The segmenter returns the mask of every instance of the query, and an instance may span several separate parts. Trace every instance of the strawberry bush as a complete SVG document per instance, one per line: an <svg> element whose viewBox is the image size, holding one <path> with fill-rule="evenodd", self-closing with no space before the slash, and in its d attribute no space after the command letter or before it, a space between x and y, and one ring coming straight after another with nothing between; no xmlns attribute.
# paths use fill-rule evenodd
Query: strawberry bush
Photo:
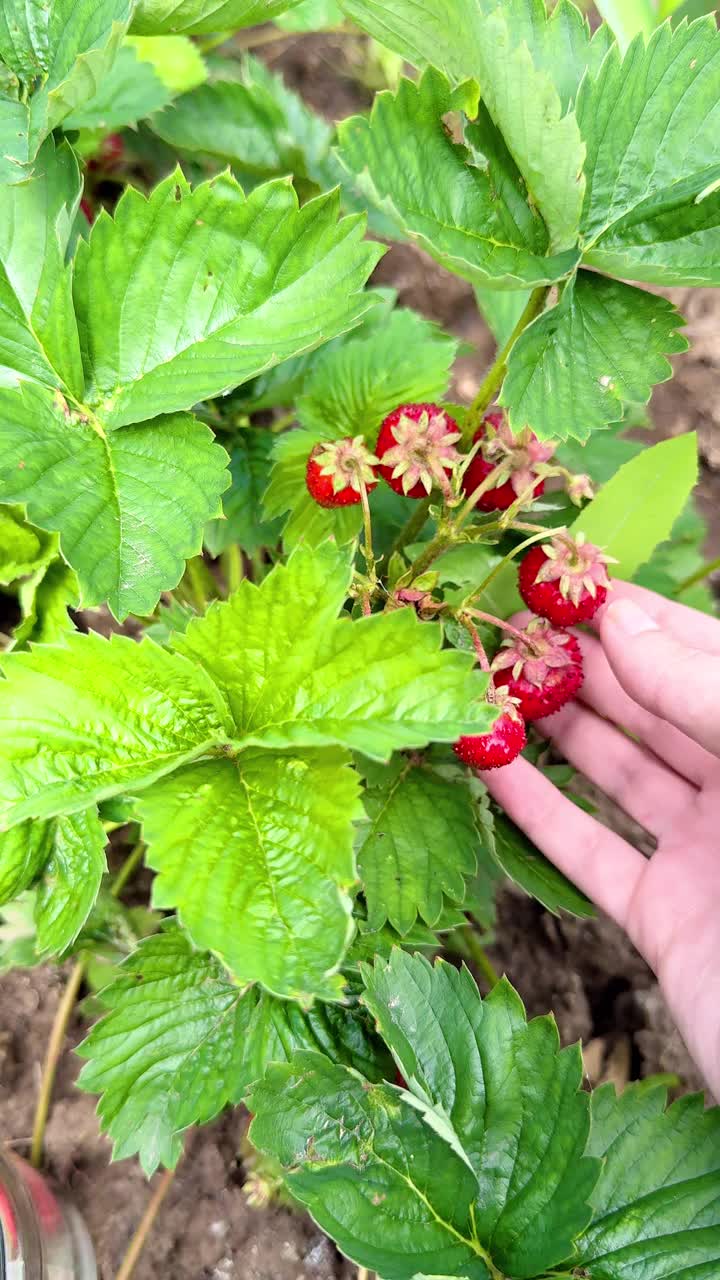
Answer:
<svg viewBox="0 0 720 1280"><path fill-rule="evenodd" d="M590 916L595 908L490 801L478 770L503 767L522 751L553 773L532 723L577 696L583 661L571 625L590 621L617 579L633 579L712 612L702 573L703 524L692 506L698 454L692 433L650 446L626 435L686 344L679 311L651 286L720 284L720 37L712 16L660 22L651 5L599 5L611 24L595 28L566 0L546 12L543 0L303 0L51 0L45 7L5 0L0 21L0 580L14 612L4 643L0 692L0 967L72 959L100 1014L83 1045L80 1087L99 1095L99 1118L118 1158L138 1155L147 1173L178 1162L186 1131L245 1101L253 1115L251 1141L282 1168L288 1188L352 1259L387 1280L588 1277L592 1280L711 1280L720 1254L720 1113L687 1096L668 1107L661 1082L583 1092L580 1049L560 1047L552 1017L527 1021L520 997L504 978L483 999L461 958L477 961L494 925L494 895L505 877L552 911ZM247 27L276 19L291 31L351 22L373 39L377 65L393 73L370 110L331 128L242 46ZM450 386L459 343L370 280L387 241L406 240L473 287L499 347L471 405L453 402ZM141 859L149 872L130 907L122 897Z"/></svg>

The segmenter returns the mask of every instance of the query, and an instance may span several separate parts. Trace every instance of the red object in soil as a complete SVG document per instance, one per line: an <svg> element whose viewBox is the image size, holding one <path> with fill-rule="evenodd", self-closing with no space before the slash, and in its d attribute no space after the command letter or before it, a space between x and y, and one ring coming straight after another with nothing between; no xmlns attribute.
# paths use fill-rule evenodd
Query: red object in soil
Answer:
<svg viewBox="0 0 720 1280"><path fill-rule="evenodd" d="M526 744L526 732L524 720L512 703L509 703L488 733L475 736L463 736L454 745L454 751L461 761L475 769L488 770L503 767L513 762L520 754Z"/></svg>
<svg viewBox="0 0 720 1280"><path fill-rule="evenodd" d="M566 535L558 535L552 542L532 547L521 561L518 577L518 587L524 602L533 612L560 627L570 626L591 619L606 600L609 583L606 566L608 560L597 547L579 538L575 540Z"/></svg>
<svg viewBox="0 0 720 1280"><path fill-rule="evenodd" d="M399 406L382 423L377 440L376 453L381 462L380 473L391 488L402 496L414 499L426 498L434 487L446 482L454 467L462 458L454 446L460 438L458 424L439 405L432 403L412 403Z"/></svg>
<svg viewBox="0 0 720 1280"><path fill-rule="evenodd" d="M526 642L509 639L497 655L492 665L495 687L503 687L516 702L524 720L531 722L553 714L577 696L584 679L582 655L577 639L569 632L555 629L545 620L535 619L523 633L527 638Z"/></svg>

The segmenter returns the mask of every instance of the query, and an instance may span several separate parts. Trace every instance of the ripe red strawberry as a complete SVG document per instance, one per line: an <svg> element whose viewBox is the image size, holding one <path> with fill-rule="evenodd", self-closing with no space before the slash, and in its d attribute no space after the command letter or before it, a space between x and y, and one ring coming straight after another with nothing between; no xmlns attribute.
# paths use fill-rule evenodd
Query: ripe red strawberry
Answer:
<svg viewBox="0 0 720 1280"><path fill-rule="evenodd" d="M522 638L508 638L492 663L495 687L504 687L517 702L520 711L526 721L532 721L551 715L576 696L583 682L582 654L576 638L567 631L554 629L547 620L534 618L522 634Z"/></svg>
<svg viewBox="0 0 720 1280"><path fill-rule="evenodd" d="M492 412L487 415L473 438L473 444L482 441L482 445L464 473L462 483L463 492L470 497L488 476L499 466L503 468L494 487L483 494L477 504L478 509L485 511L506 510L522 495L527 494L527 502L542 495L545 485L542 475L538 476L538 470L553 456L555 444L542 444L529 428L516 436L512 433L503 412ZM532 489L533 479L537 476L537 481Z"/></svg>
<svg viewBox="0 0 720 1280"><path fill-rule="evenodd" d="M319 505L328 508L343 507L361 503L360 477L364 482L368 493L378 485L374 469L378 460L367 450L361 436L316 444L309 456L306 469L306 485L311 496Z"/></svg>
<svg viewBox="0 0 720 1280"><path fill-rule="evenodd" d="M462 762L476 769L487 770L506 766L518 757L526 744L526 732L524 720L513 700L502 691L498 691L496 702L501 708L501 713L490 731L484 734L475 736L462 736L454 745L454 751Z"/></svg>
<svg viewBox="0 0 720 1280"><path fill-rule="evenodd" d="M521 562L518 577L519 591L527 606L535 613L562 627L591 619L605 601L610 583L606 567L612 558L603 555L599 548L585 541L582 535L574 539L567 533L560 533L549 542L531 548Z"/></svg>
<svg viewBox="0 0 720 1280"><path fill-rule="evenodd" d="M385 418L381 426L376 447L377 456L381 460L380 473L394 491L404 496L416 499L426 497L436 485L449 491L449 476L461 457L454 446L461 436L457 424L439 405L431 403L401 405Z"/></svg>

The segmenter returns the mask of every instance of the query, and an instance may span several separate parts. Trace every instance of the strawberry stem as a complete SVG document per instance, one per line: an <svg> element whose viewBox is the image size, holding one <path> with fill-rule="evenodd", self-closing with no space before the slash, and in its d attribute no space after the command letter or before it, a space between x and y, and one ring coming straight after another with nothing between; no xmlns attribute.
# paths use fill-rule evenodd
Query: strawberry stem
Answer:
<svg viewBox="0 0 720 1280"><path fill-rule="evenodd" d="M506 373L508 359L513 346L526 327L537 318L544 308L549 292L549 287L541 286L533 291L509 339L498 355L482 383L465 418L464 433L468 438L474 433L500 388Z"/></svg>
<svg viewBox="0 0 720 1280"><path fill-rule="evenodd" d="M486 673L490 674L490 664L478 631L469 617L465 614L463 615L458 615L457 621L467 630L471 637L479 666Z"/></svg>
<svg viewBox="0 0 720 1280"><path fill-rule="evenodd" d="M548 539L548 529L542 529L516 546L498 563L482 582L471 594L462 607L466 609L469 603L476 598L480 598L503 569L528 547L542 539Z"/></svg>
<svg viewBox="0 0 720 1280"><path fill-rule="evenodd" d="M473 608L469 608L463 611L479 621L484 622L508 633L521 643L533 647L532 638L521 631L506 621L499 619L495 616Z"/></svg>

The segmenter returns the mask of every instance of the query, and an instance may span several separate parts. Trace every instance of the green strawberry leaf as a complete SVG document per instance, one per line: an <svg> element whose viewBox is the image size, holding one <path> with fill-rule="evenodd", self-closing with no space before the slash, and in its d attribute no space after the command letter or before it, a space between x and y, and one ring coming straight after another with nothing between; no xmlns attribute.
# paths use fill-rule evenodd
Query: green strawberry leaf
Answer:
<svg viewBox="0 0 720 1280"><path fill-rule="evenodd" d="M548 910L557 916L563 911L580 918L593 917L596 913L592 902L545 857L520 829L501 810L495 809L492 831L486 833L486 843L493 858L509 878L530 896L536 898Z"/></svg>
<svg viewBox="0 0 720 1280"><path fill-rule="evenodd" d="M414 1096L442 1118L477 1177L474 1230L503 1274L524 1277L536 1276L572 1255L574 1237L590 1219L589 1199L598 1178L600 1161L583 1156L590 1128L589 1097L582 1092L582 1062L579 1045L560 1050L557 1029L551 1016L527 1021L520 998L504 978L482 1002L470 972L395 950L387 964L381 961L362 970L366 988L364 999Z"/></svg>
<svg viewBox="0 0 720 1280"><path fill-rule="evenodd" d="M40 568L25 582L20 585L19 598L23 618L13 632L11 648L26 647L30 642L49 644L59 642L65 632L74 628L67 609L77 609L79 602L79 584L75 572L58 556Z"/></svg>
<svg viewBox="0 0 720 1280"><path fill-rule="evenodd" d="M348 555L327 544L315 551L298 546L286 565L277 565L258 588L246 580L228 602L214 603L204 617L191 622L185 634L173 636L174 649L202 665L225 695L235 723L234 737L244 746L255 745L277 749L339 744L378 760L388 759L394 750L426 745L429 740L452 741L462 733L481 732L495 717L490 705L481 701L487 678L472 669L471 655L440 650L439 628L421 624L409 608L356 620L336 619L349 591L351 573Z"/></svg>
<svg viewBox="0 0 720 1280"><path fill-rule="evenodd" d="M43 531L28 523L23 516L21 508L13 506L0 506L0 585L8 585L43 568L56 553L55 540Z"/></svg>
<svg viewBox="0 0 720 1280"><path fill-rule="evenodd" d="M228 31L269 21L297 4L300 0L138 0L133 16L132 31L138 34L152 36L170 34L204 34Z"/></svg>
<svg viewBox="0 0 720 1280"><path fill-rule="evenodd" d="M684 210L690 214L689 232L694 226L693 204L720 176L720 37L713 17L681 25L674 30L665 22L645 44L641 36L634 41L623 59L617 49L612 50L597 72L586 79L577 98L577 116L587 148L585 171L587 185L582 220L583 239L587 249L595 245L607 230L641 209L644 221L676 204L673 221L678 235L684 230Z"/></svg>
<svg viewBox="0 0 720 1280"><path fill-rule="evenodd" d="M33 5L36 17L30 22L31 56L38 59L42 67L42 82L29 99L30 156L34 156L44 138L73 112L99 91L116 58L132 14L133 0L54 0L50 5ZM28 55L28 46L22 48L22 56ZM11 0L14 8L19 0Z"/></svg>
<svg viewBox="0 0 720 1280"><path fill-rule="evenodd" d="M287 1065L271 1066L262 1082L253 1089L247 1102L254 1116L250 1132L253 1145L282 1162L291 1194L308 1208L316 1222L334 1238L343 1252L360 1265L376 1270L387 1280L410 1280L420 1269L449 1271L478 1280L490 1280L490 1273L472 1236L471 1208L476 1188L475 1177L461 1155L396 1088L386 1084L370 1085L359 1075L317 1053L298 1052Z"/></svg>
<svg viewBox="0 0 720 1280"><path fill-rule="evenodd" d="M151 122L152 130L171 146L185 153L212 158L221 163L229 163L235 172L256 179L290 173L309 179L325 189L337 185L329 153L335 130L322 118L308 108L300 97L286 87L281 76L273 73L259 61L249 56L242 61L239 79L220 79L182 96L170 107L155 116Z"/></svg>
<svg viewBox="0 0 720 1280"><path fill-rule="evenodd" d="M34 883L49 858L52 847L52 835L51 824L27 820L0 834L0 907L11 901Z"/></svg>
<svg viewBox="0 0 720 1280"><path fill-rule="evenodd" d="M223 496L223 519L212 520L205 528L203 543L212 556L219 556L230 544L236 544L249 554L261 547L274 545L280 538L280 521L262 518L262 497L267 485L274 439L272 433L264 429L250 429L237 435L230 453L230 486Z"/></svg>
<svg viewBox="0 0 720 1280"><path fill-rule="evenodd" d="M366 817L359 826L356 850L359 874L367 906L368 929L377 930L387 921L403 936L411 929L419 915L430 927L436 924L443 910L443 895L462 903L466 890L466 878L472 877L477 867L478 832L472 795L462 778L447 779L438 772L398 756L387 766L366 764L366 788L362 796Z"/></svg>
<svg viewBox="0 0 720 1280"><path fill-rule="evenodd" d="M396 291L388 287L370 287L366 289L366 296L372 300L370 307L355 330L348 334L343 334L330 341L317 351L291 358L254 379L239 390L238 394L243 407L250 411L273 407L293 405L303 390L306 382L319 362L323 361L329 353L345 343L368 336L388 323L393 313L397 296Z"/></svg>
<svg viewBox="0 0 720 1280"><path fill-rule="evenodd" d="M117 427L188 407L199 400L225 392L284 359L313 348L356 324L370 304L361 289L383 250L362 240L362 220L355 216L337 221L338 193L320 197L299 208L296 195L287 180L268 183L245 197L237 182L225 173L191 191L179 171L157 186L148 199L127 187L112 218L102 213L78 250L75 281L75 304L83 337L83 354L89 386L88 401L106 426ZM172 265L162 290L155 288L159 260ZM121 317L130 312L135 318L120 342Z"/></svg>
<svg viewBox="0 0 720 1280"><path fill-rule="evenodd" d="M13 386L27 378L51 387L63 385L76 394L82 395L83 375L77 326L72 305L71 276L64 259L80 198L81 184L77 161L70 147L65 143L56 147L51 138L41 148L32 178L18 185L0 185L0 386Z"/></svg>
<svg viewBox="0 0 720 1280"><path fill-rule="evenodd" d="M698 479L697 437L691 432L659 443L642 451L619 469L577 517L572 527L573 534L583 533L588 540L597 544L619 562L610 568L614 577L632 579L639 567L647 561L656 547L668 538Z"/></svg>
<svg viewBox="0 0 720 1280"><path fill-rule="evenodd" d="M231 730L225 704L204 671L146 640L140 644L115 634L109 642L96 634L71 633L62 647L40 646L29 652L14 652L2 657L3 685L0 706L0 830L30 818L46 818L83 809L90 804L133 787L145 785L182 764L227 741Z"/></svg>
<svg viewBox="0 0 720 1280"><path fill-rule="evenodd" d="M240 81L221 80L206 84L179 98L152 118L151 125L153 132L174 149L187 154L209 157L232 166L236 173L252 175L256 179L269 178L285 171L306 176L302 153L287 132L284 115L272 98L256 92ZM329 137L332 130L326 126Z"/></svg>
<svg viewBox="0 0 720 1280"><path fill-rule="evenodd" d="M523 181L483 107L479 124L467 132L488 160L487 170L472 163L473 153L447 135L443 118L455 105L449 81L431 68L418 84L403 79L396 94L379 94L369 118L357 115L339 125L340 156L347 169L356 176L359 188L440 264L478 285L492 281L495 287L518 288L552 282L568 274L578 262L575 252L547 259L548 236L540 216L530 210Z"/></svg>
<svg viewBox="0 0 720 1280"><path fill-rule="evenodd" d="M553 253L575 248L584 192L582 172L585 149L574 113L566 108L588 64L596 64L609 45L605 33L591 43L588 27L569 5L558 6L560 14L555 20L547 18L544 5L529 5L523 0L498 7L487 0L460 0L428 0L420 6L410 0L342 0L346 12L373 35L416 64L437 66L458 83L471 78L479 83L482 99L525 181L533 206L539 210L547 227Z"/></svg>
<svg viewBox="0 0 720 1280"><path fill-rule="evenodd" d="M309 495L305 481L307 459L314 445L320 441L362 434L373 449L380 425L386 416L401 403L442 400L449 384L450 372L457 350L457 342L414 311L400 309L392 313L382 326L358 333L344 343L322 353L314 363L297 403L298 416L304 430L291 432L279 438L274 448L274 465L264 501L266 513L276 518L290 512L283 534L284 545L289 549L301 541L315 547L330 535L341 545L355 538L362 522L360 507L331 510L320 507Z"/></svg>
<svg viewBox="0 0 720 1280"><path fill-rule="evenodd" d="M0 90L0 182L3 186L24 182L30 174L30 163L32 158L30 152L28 108L26 104Z"/></svg>
<svg viewBox="0 0 720 1280"><path fill-rule="evenodd" d="M93 96L71 112L64 122L64 129L94 129L109 130L131 125L165 106L171 99L171 91L158 75L150 62L141 59L131 46L124 45Z"/></svg>
<svg viewBox="0 0 720 1280"><path fill-rule="evenodd" d="M322 431L324 439L337 439L347 435L363 435L373 449L382 420L401 403L441 400L447 391L451 370L458 348L457 340L414 311L401 308L393 312L382 326L354 336L344 344L321 354L305 384L297 406L299 422L308 430Z"/></svg>
<svg viewBox="0 0 720 1280"><path fill-rule="evenodd" d="M511 426L518 431L529 425L540 438L564 440L571 436L583 442L594 431L623 418L623 401L648 402L654 384L671 378L672 370L667 355L687 350L687 340L676 331L685 322L669 301L620 283L584 271L565 286L559 302L544 313L527 328L512 348L499 402L508 409Z"/></svg>
<svg viewBox="0 0 720 1280"><path fill-rule="evenodd" d="M103 1128L113 1141L115 1160L138 1153L145 1172L150 1175L160 1163L173 1167L181 1151L180 1135L189 1125L207 1123L227 1105L239 1103L251 1083L262 1076L270 1061L284 1062L298 1049L317 1049L363 1071L370 1080L380 1079L389 1068L387 1057L355 1011L336 1005L316 1006L307 1013L291 1002L278 1000L254 988L240 990L212 955L195 951L181 930L172 927L142 942L100 997L108 1011L79 1048L80 1055L88 1060L77 1082L83 1090L102 1093L98 1110Z"/></svg>
<svg viewBox="0 0 720 1280"><path fill-rule="evenodd" d="M664 285L716 286L720 284L720 194L714 193L698 203L688 201L681 188L672 190L664 204L658 210L658 201L651 197L646 206L642 204L607 231L583 257L583 261L610 275Z"/></svg>
<svg viewBox="0 0 720 1280"><path fill-rule="evenodd" d="M179 35L168 35L155 37L127 36L124 42L124 47L133 49L141 63L150 64L161 81L173 95L188 93L207 79L208 69L197 45L190 37Z"/></svg>
<svg viewBox="0 0 720 1280"><path fill-rule="evenodd" d="M52 823L51 851L37 891L35 907L36 947L40 954L60 955L72 945L86 921L96 900L106 868L105 849L107 836L94 808L57 818Z"/></svg>
<svg viewBox="0 0 720 1280"><path fill-rule="evenodd" d="M402 55L406 60L419 67L430 65L443 70L455 84L478 76L483 62L482 44L486 37L482 20L498 7L497 0L424 0L421 6L413 0L340 0L346 13L378 40ZM593 35L586 19L574 4L559 3L548 14L545 5L537 0L503 0L502 6L515 46L526 45L537 68L546 72L555 83L564 110L572 103L586 69L598 69L612 41L608 26L601 26Z"/></svg>
<svg viewBox="0 0 720 1280"><path fill-rule="evenodd" d="M7 499L26 504L30 518L45 528L59 532L63 555L78 577L85 607L107 602L116 617L152 612L161 592L176 586L183 574L187 558L200 552L206 522L221 513L220 496L229 482L226 453L214 440L210 429L185 413L162 417L105 435L99 422L83 409L71 407L61 394L26 382L20 391L0 390L0 484Z"/></svg>
<svg viewBox="0 0 720 1280"><path fill-rule="evenodd" d="M148 850L147 861L158 874L153 887L153 905L175 909L196 945L213 950L231 971L237 983L258 982L276 995L308 1001L315 996L332 1000L341 997L343 982L337 973L352 933L350 886L355 882L352 821L360 815L357 778L337 749L293 754L245 751L233 759L200 762L180 770L151 787L137 802Z"/></svg>
<svg viewBox="0 0 720 1280"><path fill-rule="evenodd" d="M387 965L382 961L363 969L367 991L364 999L411 1090L369 1085L354 1073L333 1065L318 1055L298 1054L287 1067L272 1067L251 1095L252 1141L284 1164L289 1188L352 1259L392 1280L409 1280L420 1271L485 1279L501 1275L536 1277L572 1254L574 1237L590 1222L589 1198L599 1175L599 1161L583 1156L589 1130L589 1098L581 1092L582 1063L578 1047L560 1051L555 1024L547 1017L527 1023L519 997L504 980L483 1002L469 973L396 950Z"/></svg>
<svg viewBox="0 0 720 1280"><path fill-rule="evenodd" d="M641 1084L629 1086L619 1098L610 1084L595 1091L592 1098L592 1127L588 1153L603 1159L602 1174L592 1197L593 1220L578 1241L578 1266L593 1280L661 1280L671 1276L691 1280L709 1280L716 1271L720 1239L720 1108L704 1109L702 1096L684 1096L665 1111L666 1090Z"/></svg>

